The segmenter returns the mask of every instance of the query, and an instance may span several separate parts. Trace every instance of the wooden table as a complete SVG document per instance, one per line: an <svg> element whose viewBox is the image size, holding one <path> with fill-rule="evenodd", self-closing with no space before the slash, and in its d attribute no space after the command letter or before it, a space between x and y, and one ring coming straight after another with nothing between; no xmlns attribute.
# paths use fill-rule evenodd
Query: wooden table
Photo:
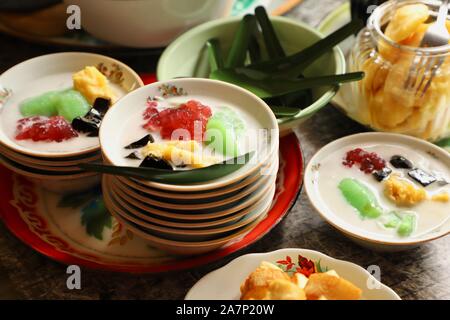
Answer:
<svg viewBox="0 0 450 320"><path fill-rule="evenodd" d="M404 299L450 299L450 237L443 238L408 252L391 254L381 254L364 249L352 243L322 220L312 208L303 192L288 217L269 234L253 246L228 258L212 265L189 271L153 276L149 275L139 276L105 273L82 270L82 290L69 291L66 286L66 268L42 256L23 244L11 235L0 222L0 298L81 299L181 299L195 282L207 273L221 266L238 255L255 252L265 252L283 248L296 247L316 250L336 258L350 261L362 266L377 265L381 268L381 281L392 288ZM365 130L362 127L348 119L331 106L327 106L297 130L307 162L320 147L338 138ZM0 35L0 72L27 58L55 51L54 48L38 47ZM290 16L317 25L325 15L340 4L344 0L305 0ZM139 71L147 71L154 68L155 60L147 57L123 59Z"/></svg>

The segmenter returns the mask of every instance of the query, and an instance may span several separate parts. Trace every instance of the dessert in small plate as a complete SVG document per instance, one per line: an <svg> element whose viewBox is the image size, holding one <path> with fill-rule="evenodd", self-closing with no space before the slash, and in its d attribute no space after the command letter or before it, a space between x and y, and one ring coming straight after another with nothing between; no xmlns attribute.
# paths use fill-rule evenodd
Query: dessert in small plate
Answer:
<svg viewBox="0 0 450 320"><path fill-rule="evenodd" d="M60 173L77 171L86 176L84 171L75 167L80 163L92 162L101 159L98 131L101 121L108 108L125 94L143 85L138 75L123 63L108 57L90 53L68 52L40 56L21 63L4 72L0 77L0 148L3 162L7 162L10 168L22 174L39 170L43 180L58 180L54 177L65 178ZM58 176L47 178L53 172L59 172ZM56 192L61 188L48 186ZM64 192L71 191L63 188ZM86 188L92 186L87 183Z"/></svg>
<svg viewBox="0 0 450 320"><path fill-rule="evenodd" d="M305 178L306 191L311 202L325 220L349 237L361 244L377 250L402 250L444 236L450 232L450 156L445 150L425 141L402 135L383 133L363 133L346 137L335 141L322 148L311 160L306 169Z"/></svg>
<svg viewBox="0 0 450 320"><path fill-rule="evenodd" d="M339 300L350 299L355 300L359 299L370 300L400 300L399 296L391 289L381 283L367 271L361 267L350 262L335 259L316 251L303 249L283 249L273 252L244 255L235 259L225 266L206 275L195 284L186 295L185 300L260 300L264 299L277 300Z"/></svg>

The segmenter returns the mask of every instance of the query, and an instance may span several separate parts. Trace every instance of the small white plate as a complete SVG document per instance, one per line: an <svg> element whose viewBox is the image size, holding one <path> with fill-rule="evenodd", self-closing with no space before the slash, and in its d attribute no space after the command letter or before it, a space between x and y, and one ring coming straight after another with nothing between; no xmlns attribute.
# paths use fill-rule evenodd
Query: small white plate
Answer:
<svg viewBox="0 0 450 320"><path fill-rule="evenodd" d="M434 227L428 232L407 238L395 238L381 232L379 233L369 232L357 227L344 219L328 207L317 187L317 174L320 169L320 165L327 156L339 150L350 150L365 144L387 144L399 145L409 149L416 150L422 154L432 154L434 158L445 164L450 168L450 154L444 150L426 141L412 137L398 134L373 132L374 133L362 133L349 136L333 141L318 151L309 162L305 172L305 177L304 181L307 194L310 201L320 215L331 225L353 240L362 245L375 250L384 251L397 251L409 249L420 244L442 237L450 233L450 217L444 220L443 224Z"/></svg>
<svg viewBox="0 0 450 320"><path fill-rule="evenodd" d="M400 300L400 297L391 289L377 280L367 271L361 267L353 263L335 259L316 251L303 249L284 249L268 253L250 254L237 258L225 266L206 275L195 284L187 294L185 300L238 300L240 297L240 285L244 282L248 275L252 272L264 261L271 262L275 264L280 260L284 260L289 256L294 263L299 255L311 260L316 264L320 264L320 267L324 270L334 270L341 276L354 284L362 290L362 299L369 300Z"/></svg>
<svg viewBox="0 0 450 320"><path fill-rule="evenodd" d="M145 182L149 187L174 191L187 192L200 190L212 189L231 184L246 177L271 159L276 159L279 142L279 134L277 120L266 103L255 95L237 86L216 80L193 78L183 78L161 82L157 82L138 89L121 99L108 111L103 120L100 130L100 139L102 152L106 161L117 166L128 165L123 153L123 146L127 145L125 137L133 141L148 132L142 128L142 114L146 108L147 97L166 97L166 101L179 103L194 99L213 107L228 106L233 108L243 118L248 120L247 135L252 139L257 139L256 130L266 130L268 138L261 142L257 142L254 149L247 151L255 151L255 154L245 166L225 177L204 183L192 185L174 185L152 182ZM130 125L136 126L136 133L141 132L134 137L129 137Z"/></svg>
<svg viewBox="0 0 450 320"><path fill-rule="evenodd" d="M50 91L68 88L73 86L72 74L88 66L97 66L106 75L115 91L120 96L137 88L143 86L142 80L131 68L119 61L99 54L75 52L60 53L45 55L30 59L15 66L0 75L0 118L4 120L7 112L17 113L16 109L9 112L8 108L18 108L18 104L24 99ZM99 141L89 144L88 148L77 150L75 140L61 143L68 144L74 144L67 148L74 151L59 152L56 147L54 151L42 151L29 148L17 142L5 128L4 122L0 120L0 143L18 153L36 157L47 157L51 158L72 157L91 152L99 149Z"/></svg>

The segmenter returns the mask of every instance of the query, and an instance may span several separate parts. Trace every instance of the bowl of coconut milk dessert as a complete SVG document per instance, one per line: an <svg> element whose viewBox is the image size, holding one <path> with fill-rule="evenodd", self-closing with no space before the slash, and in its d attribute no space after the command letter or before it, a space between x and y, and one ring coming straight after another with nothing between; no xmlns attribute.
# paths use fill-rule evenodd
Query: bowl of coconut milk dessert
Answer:
<svg viewBox="0 0 450 320"><path fill-rule="evenodd" d="M77 191L90 187L99 181L99 175L79 169L78 164L101 160L100 145L98 135L99 128L105 113L116 101L129 92L143 85L138 75L123 63L108 57L90 53L68 52L41 56L23 62L8 70L0 76L0 160L3 165L15 172L28 177L50 190L61 192Z"/></svg>
<svg viewBox="0 0 450 320"><path fill-rule="evenodd" d="M322 148L311 160L306 170L305 184L308 197L317 211L328 223L359 244L378 250L391 251L405 250L426 242L442 237L450 233L450 153L428 142L411 137L396 134L380 133L363 133L346 137L335 141Z"/></svg>
<svg viewBox="0 0 450 320"><path fill-rule="evenodd" d="M100 129L101 147L105 165L84 165L87 169L110 174L103 176L103 190L107 190L105 203L110 212L128 228L148 241L158 248L180 255L198 254L213 250L240 237L266 216L274 196L279 160L278 152L279 136L277 121L267 104L255 95L237 86L216 80L184 78L158 82L142 87L123 98L106 114Z"/></svg>

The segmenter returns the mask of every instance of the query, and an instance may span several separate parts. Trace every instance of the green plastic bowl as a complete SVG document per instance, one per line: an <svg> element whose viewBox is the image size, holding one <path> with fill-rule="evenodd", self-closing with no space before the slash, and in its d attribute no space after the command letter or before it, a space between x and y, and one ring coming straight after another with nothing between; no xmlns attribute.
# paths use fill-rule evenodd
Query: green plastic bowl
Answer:
<svg viewBox="0 0 450 320"><path fill-rule="evenodd" d="M157 78L164 81L179 77L198 77L207 78L209 73L208 61L206 52L205 43L209 38L219 38L224 56L226 58L241 18L234 17L216 20L202 24L181 35L165 49L158 63L157 70ZM272 17L271 20L279 38L287 54L291 54L311 45L324 37L321 33L303 23L283 17ZM330 102L337 92L338 87L324 87L313 90L314 102L292 117L279 119L280 131L286 132L298 125ZM305 76L318 76L334 74L341 74L345 72L345 59L341 50L337 47L323 56L305 70Z"/></svg>

